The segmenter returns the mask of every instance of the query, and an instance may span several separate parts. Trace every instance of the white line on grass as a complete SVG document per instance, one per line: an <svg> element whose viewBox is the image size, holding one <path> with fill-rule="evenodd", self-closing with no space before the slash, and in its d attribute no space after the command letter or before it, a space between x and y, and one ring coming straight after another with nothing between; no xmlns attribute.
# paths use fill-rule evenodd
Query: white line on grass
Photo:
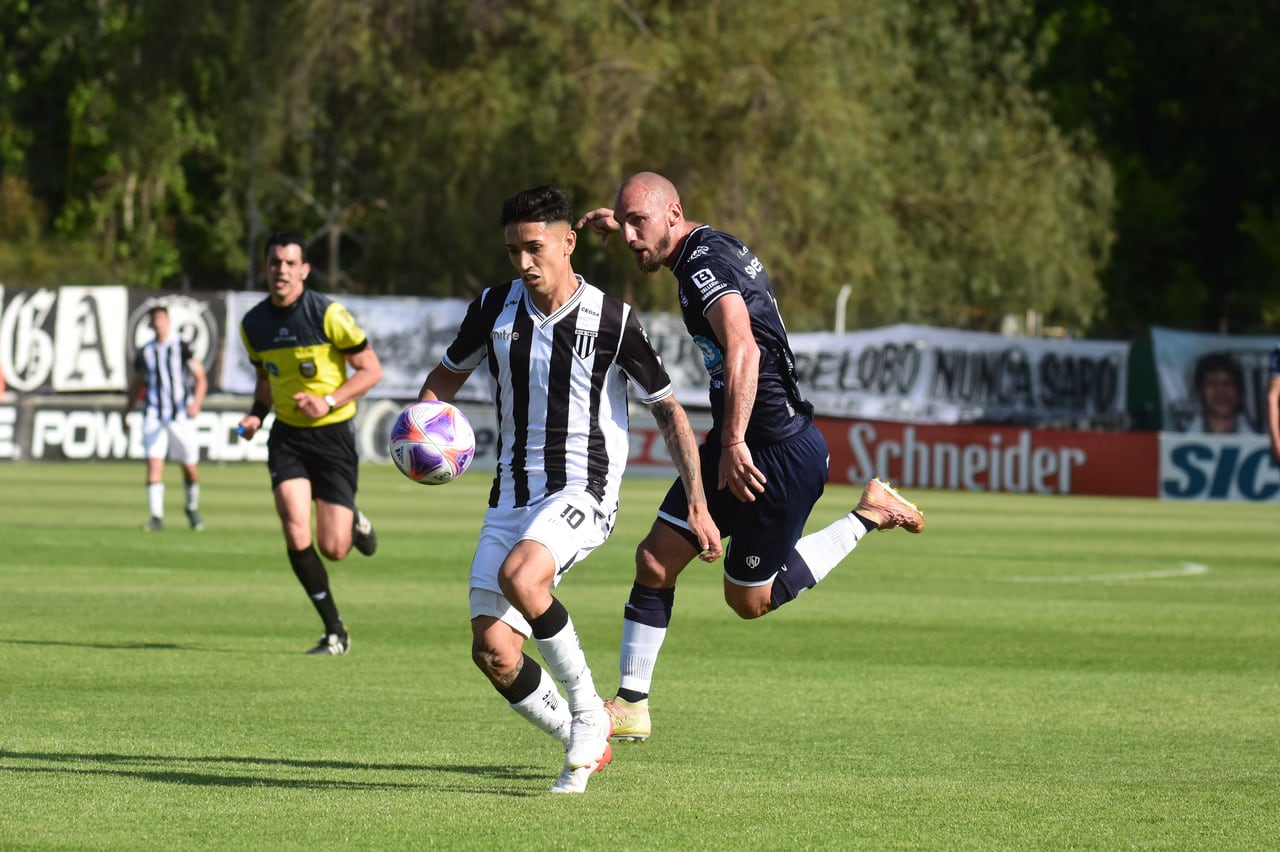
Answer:
<svg viewBox="0 0 1280 852"><path fill-rule="evenodd" d="M1031 583L1061 583L1106 582L1157 579L1208 574L1208 566L1196 563L1183 563L1181 568L1143 572L1064 576L1021 576L1001 578L1008 582Z"/></svg>

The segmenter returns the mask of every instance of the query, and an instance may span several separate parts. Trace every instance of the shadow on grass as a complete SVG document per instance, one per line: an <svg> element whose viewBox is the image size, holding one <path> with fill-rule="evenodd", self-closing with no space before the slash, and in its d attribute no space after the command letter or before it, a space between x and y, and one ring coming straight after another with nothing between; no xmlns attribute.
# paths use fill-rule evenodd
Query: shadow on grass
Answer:
<svg viewBox="0 0 1280 852"><path fill-rule="evenodd" d="M270 787L286 789L367 791L424 790L523 797L540 795L553 779L545 770L529 766L446 764L418 764L221 756L137 755L105 753L22 752L0 748L0 770L16 773L108 776L168 784L217 787ZM322 778L273 776L249 770L260 767L332 773L388 773L429 776L421 779L385 780L333 777ZM462 779L495 782L492 786L481 783L467 783ZM505 786L500 782L518 782L522 786ZM523 789L526 783L540 785L532 789Z"/></svg>
<svg viewBox="0 0 1280 852"><path fill-rule="evenodd" d="M171 643L125 642L110 643L102 642L78 642L51 640L32 640L2 639L0 644L48 647L64 647L87 648L107 650L209 650L209 649Z"/></svg>
<svg viewBox="0 0 1280 852"><path fill-rule="evenodd" d="M301 654L302 648L285 650L256 648L252 649L206 646L191 644L148 642L81 642L58 640L0 639L0 646L7 645L41 647L59 647L101 650L148 651L179 651L257 656L296 656Z"/></svg>

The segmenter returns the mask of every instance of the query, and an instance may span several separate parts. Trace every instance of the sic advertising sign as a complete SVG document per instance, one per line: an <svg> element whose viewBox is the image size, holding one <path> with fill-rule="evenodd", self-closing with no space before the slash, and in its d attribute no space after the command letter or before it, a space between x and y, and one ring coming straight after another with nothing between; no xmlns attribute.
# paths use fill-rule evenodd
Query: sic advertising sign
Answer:
<svg viewBox="0 0 1280 852"><path fill-rule="evenodd" d="M1269 438L1262 435L1232 435L1159 433L1160 463L1159 478L1161 498L1176 500L1219 500L1280 501L1280 468L1271 456Z"/></svg>

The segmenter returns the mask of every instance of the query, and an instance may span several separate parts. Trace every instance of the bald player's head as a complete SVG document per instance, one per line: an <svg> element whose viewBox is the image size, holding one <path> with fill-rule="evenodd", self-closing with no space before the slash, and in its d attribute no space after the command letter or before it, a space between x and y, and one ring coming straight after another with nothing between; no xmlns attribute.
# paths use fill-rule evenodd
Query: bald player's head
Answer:
<svg viewBox="0 0 1280 852"><path fill-rule="evenodd" d="M684 218L678 191L668 178L654 172L639 172L626 179L618 190L614 206L614 217L620 227L623 238L635 256L638 267L644 272L653 272L674 262L673 252L693 227Z"/></svg>

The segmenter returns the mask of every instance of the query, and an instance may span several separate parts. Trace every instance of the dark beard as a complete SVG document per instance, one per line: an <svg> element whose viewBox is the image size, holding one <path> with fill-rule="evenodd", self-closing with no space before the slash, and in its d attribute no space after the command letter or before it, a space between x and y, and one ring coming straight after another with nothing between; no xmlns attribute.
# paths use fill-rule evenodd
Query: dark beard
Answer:
<svg viewBox="0 0 1280 852"><path fill-rule="evenodd" d="M643 272L650 273L658 271L663 265L659 257L665 258L669 252L671 241L669 232L659 240L653 250L648 253L649 260L645 261L640 255L636 256L637 267Z"/></svg>

